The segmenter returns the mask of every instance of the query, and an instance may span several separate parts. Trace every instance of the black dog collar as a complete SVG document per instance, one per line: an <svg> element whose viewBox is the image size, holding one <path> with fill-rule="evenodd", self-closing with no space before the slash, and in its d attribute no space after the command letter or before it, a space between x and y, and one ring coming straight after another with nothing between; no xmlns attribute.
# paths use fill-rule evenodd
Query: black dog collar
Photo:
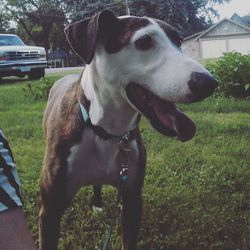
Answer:
<svg viewBox="0 0 250 250"><path fill-rule="evenodd" d="M108 140L112 138L120 138L125 141L131 141L135 139L136 135L137 127L134 129L122 135L118 136L119 135L114 135L109 133L104 129L100 126L93 125L90 119L87 109L80 103L79 104L83 119L86 125L97 135L104 140ZM139 113L137 120L137 124L139 123L140 119L140 115Z"/></svg>

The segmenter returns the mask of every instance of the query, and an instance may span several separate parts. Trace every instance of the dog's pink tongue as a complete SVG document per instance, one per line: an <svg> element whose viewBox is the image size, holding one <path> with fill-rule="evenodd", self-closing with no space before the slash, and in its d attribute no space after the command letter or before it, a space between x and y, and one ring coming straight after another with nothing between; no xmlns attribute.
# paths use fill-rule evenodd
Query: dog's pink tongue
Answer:
<svg viewBox="0 0 250 250"><path fill-rule="evenodd" d="M153 98L153 107L158 119L166 126L170 129L174 131L179 139L183 142L187 141L193 138L195 134L196 130L196 126L193 121L184 114L173 105L159 99Z"/></svg>

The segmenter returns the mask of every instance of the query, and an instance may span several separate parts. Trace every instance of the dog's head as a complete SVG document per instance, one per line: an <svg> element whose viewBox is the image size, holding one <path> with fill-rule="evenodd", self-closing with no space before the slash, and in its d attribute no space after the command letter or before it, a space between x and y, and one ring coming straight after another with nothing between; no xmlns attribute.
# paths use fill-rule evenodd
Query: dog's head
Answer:
<svg viewBox="0 0 250 250"><path fill-rule="evenodd" d="M175 106L174 103L197 102L211 95L217 86L217 83L206 69L198 63L183 54L180 47L182 40L174 29L166 23L156 19L141 17L126 16L117 18L111 10L105 10L91 18L85 19L70 25L65 29L66 36L72 48L83 60L87 64L94 65L98 74L107 82L115 84L119 87L122 97L127 100L130 104L147 118L155 129L161 133L168 136L177 136L182 142L190 139L194 136L196 128L194 123Z"/></svg>

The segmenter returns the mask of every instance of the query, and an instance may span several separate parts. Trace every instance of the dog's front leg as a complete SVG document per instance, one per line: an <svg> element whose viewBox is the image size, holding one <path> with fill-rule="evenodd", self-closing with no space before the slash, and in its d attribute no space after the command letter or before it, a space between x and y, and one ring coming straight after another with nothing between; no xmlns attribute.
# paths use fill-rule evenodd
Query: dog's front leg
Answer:
<svg viewBox="0 0 250 250"><path fill-rule="evenodd" d="M62 215L62 211L59 211L48 209L42 206L40 210L39 217L39 249L42 250L56 250L60 231L60 220Z"/></svg>
<svg viewBox="0 0 250 250"><path fill-rule="evenodd" d="M39 216L39 250L56 250L60 231L60 220L66 208L69 206L71 199L68 198L66 187L65 178L66 180L65 166L61 165L53 165L54 161L45 164L41 180L41 200ZM57 169L57 171L54 170Z"/></svg>
<svg viewBox="0 0 250 250"><path fill-rule="evenodd" d="M59 236L60 232L60 221L63 214L69 203L66 199L63 190L60 190L60 186L55 181L52 186L45 186L41 185L41 203L39 215L39 250L56 250Z"/></svg>
<svg viewBox="0 0 250 250"><path fill-rule="evenodd" d="M122 237L123 245L122 249L125 250L135 250L136 248L139 230L140 228L142 209L142 200L141 193L140 191L134 192L134 190L125 190L123 194L123 199L122 220Z"/></svg>

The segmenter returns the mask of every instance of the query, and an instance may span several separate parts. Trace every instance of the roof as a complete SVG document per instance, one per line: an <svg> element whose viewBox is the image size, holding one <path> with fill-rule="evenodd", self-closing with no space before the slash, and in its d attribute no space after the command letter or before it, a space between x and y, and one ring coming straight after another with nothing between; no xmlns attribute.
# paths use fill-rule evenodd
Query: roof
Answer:
<svg viewBox="0 0 250 250"><path fill-rule="evenodd" d="M240 24L247 27L249 26L248 22L243 18L245 17L241 17L236 13L234 13L230 19L238 23L239 24Z"/></svg>
<svg viewBox="0 0 250 250"><path fill-rule="evenodd" d="M196 37L205 31L201 31L199 32L194 34L190 36L184 38L184 42L185 41Z"/></svg>
<svg viewBox="0 0 250 250"><path fill-rule="evenodd" d="M249 27L250 25L250 14L248 15L247 15L241 18L248 24Z"/></svg>
<svg viewBox="0 0 250 250"><path fill-rule="evenodd" d="M228 21L245 29L250 32L250 15L243 17L241 17L236 13L235 12L231 18L224 18L218 22L213 25L209 28L205 30L194 34L185 38L184 37L184 41L194 38L198 39L197 40L205 35L219 25L223 22L226 21Z"/></svg>

